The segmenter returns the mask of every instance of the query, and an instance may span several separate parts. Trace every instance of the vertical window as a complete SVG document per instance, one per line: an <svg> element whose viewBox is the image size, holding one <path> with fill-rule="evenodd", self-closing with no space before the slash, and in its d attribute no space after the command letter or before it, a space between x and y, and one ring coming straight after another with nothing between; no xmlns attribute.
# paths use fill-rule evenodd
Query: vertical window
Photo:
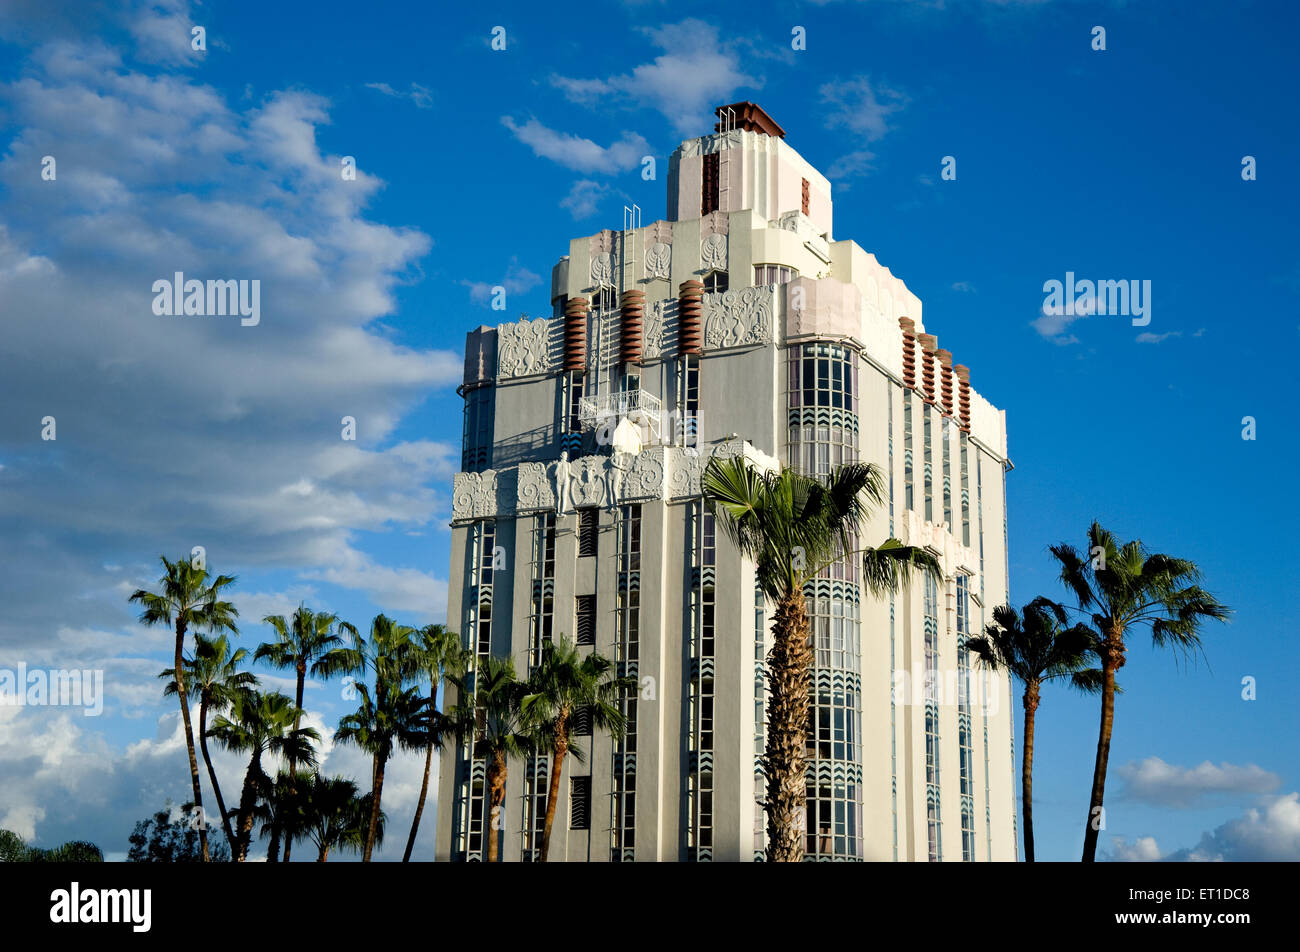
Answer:
<svg viewBox="0 0 1300 952"><path fill-rule="evenodd" d="M591 783L590 776L571 777L570 788L570 819L569 828L573 830L589 830Z"/></svg>
<svg viewBox="0 0 1300 952"><path fill-rule="evenodd" d="M571 715L571 728L569 733L573 736L588 737L592 736L592 720L590 708L584 707L574 709Z"/></svg>
<svg viewBox="0 0 1300 952"><path fill-rule="evenodd" d="M925 575L924 599L925 693L925 736L928 858L933 862L940 861L942 856L940 812L940 779L937 681L939 676L938 619L938 585L931 576Z"/></svg>
<svg viewBox="0 0 1300 952"><path fill-rule="evenodd" d="M700 359L698 355L687 355L682 359L681 376L681 407L682 417L681 430L684 446L697 446L699 427L700 397Z"/></svg>
<svg viewBox="0 0 1300 952"><path fill-rule="evenodd" d="M532 601L530 624L530 667L539 664L543 646L553 639L556 517L554 512L540 514L534 517Z"/></svg>
<svg viewBox="0 0 1300 952"><path fill-rule="evenodd" d="M727 291L729 287L729 281L728 272L719 270L714 270L705 275L702 281L705 292L712 293L721 293Z"/></svg>
<svg viewBox="0 0 1300 952"><path fill-rule="evenodd" d="M596 645L596 595L582 595L576 597L576 645Z"/></svg>
<svg viewBox="0 0 1300 952"><path fill-rule="evenodd" d="M618 529L617 674L636 680L638 672L639 604L642 506L637 503L620 506L618 517ZM635 860L635 839L637 716L638 686L625 688L618 701L625 718L625 731L614 747L612 771L613 791L613 810L611 832L611 857L614 862Z"/></svg>
<svg viewBox="0 0 1300 952"><path fill-rule="evenodd" d="M799 274L794 268L777 265L755 265L754 286L778 285L787 283Z"/></svg>
<svg viewBox="0 0 1300 952"><path fill-rule="evenodd" d="M854 351L838 345L816 343L792 347L790 360L788 424L791 462L795 468L808 475L828 475L832 469L857 460L857 357Z"/></svg>
<svg viewBox="0 0 1300 952"><path fill-rule="evenodd" d="M714 714L715 697L713 672L714 668L716 589L716 528L713 514L706 511L701 500L691 503L688 525L689 558L692 569L691 609L693 629L691 641L691 677L689 686L691 733L688 743L692 766L687 778L687 798L689 821L687 833L687 855L691 861L710 861L712 857Z"/></svg>
<svg viewBox="0 0 1300 952"><path fill-rule="evenodd" d="M915 510L914 497L913 446L913 391L905 387L903 408L904 418L904 466L905 488L905 508L909 510Z"/></svg>
<svg viewBox="0 0 1300 952"><path fill-rule="evenodd" d="M943 505L944 519L949 531L956 535L956 528L953 519L952 496L952 475L951 466L954 443L952 436L955 429L954 420L950 417L943 417L941 423L944 436L941 447L941 451L943 459Z"/></svg>
<svg viewBox="0 0 1300 952"><path fill-rule="evenodd" d="M969 436L963 430L960 434L960 491L962 526L962 544L970 548L971 542L970 498L969 475Z"/></svg>
<svg viewBox="0 0 1300 952"><path fill-rule="evenodd" d="M973 749L971 732L969 652L965 645L970 632L969 577L960 573L956 580L956 624L958 671L958 727L963 861L974 861Z"/></svg>
<svg viewBox="0 0 1300 952"><path fill-rule="evenodd" d="M578 547L578 556L584 557L597 555L598 545L598 508L584 508L578 510L579 522Z"/></svg>
<svg viewBox="0 0 1300 952"><path fill-rule="evenodd" d="M808 179L803 178L801 189L801 213L806 216L810 214L810 184Z"/></svg>
<svg viewBox="0 0 1300 952"><path fill-rule="evenodd" d="M566 415L567 433L577 433L581 431L581 405L584 392L586 374L581 371L574 371L568 375L566 387L566 398L567 404Z"/></svg>
<svg viewBox="0 0 1300 952"><path fill-rule="evenodd" d="M480 472L491 467L492 453L493 397L494 387L480 386L466 392L464 396L462 450L462 472Z"/></svg>
<svg viewBox="0 0 1300 952"><path fill-rule="evenodd" d="M933 523L933 469L932 416L928 405L923 404L921 410L923 417L924 443L923 450L924 454L923 467L925 520Z"/></svg>
<svg viewBox="0 0 1300 952"><path fill-rule="evenodd" d="M719 209L719 190L720 154L716 152L703 156L701 211L701 218Z"/></svg>

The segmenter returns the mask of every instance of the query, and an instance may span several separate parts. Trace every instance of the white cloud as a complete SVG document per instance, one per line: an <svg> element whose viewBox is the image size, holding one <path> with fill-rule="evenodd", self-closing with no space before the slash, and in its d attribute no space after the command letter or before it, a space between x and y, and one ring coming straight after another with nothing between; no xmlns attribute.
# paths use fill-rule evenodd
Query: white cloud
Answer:
<svg viewBox="0 0 1300 952"><path fill-rule="evenodd" d="M548 128L534 118L520 125L510 116L502 116L501 121L519 141L530 147L537 156L551 160L576 171L614 174L635 167L643 156L650 153L649 143L637 133L624 132L621 138L606 148L588 139Z"/></svg>
<svg viewBox="0 0 1300 952"><path fill-rule="evenodd" d="M408 100L419 109L424 110L433 108L433 95L431 90L426 87L414 82L410 83L408 91L400 91L393 88L390 84L383 82L364 83L366 88L372 89L392 98L404 99Z"/></svg>
<svg viewBox="0 0 1300 952"><path fill-rule="evenodd" d="M657 110L683 135L698 135L712 128L711 112L715 106L733 100L737 88L759 88L761 81L741 71L738 54L713 25L691 17L677 24L643 28L642 32L663 52L651 61L634 67L631 72L604 79L587 79L553 76L551 81L572 101L589 104L613 100Z"/></svg>
<svg viewBox="0 0 1300 952"><path fill-rule="evenodd" d="M610 187L591 180L580 180L575 182L568 195L559 202L560 206L568 210L575 221L590 217L598 211L601 199L610 191Z"/></svg>
<svg viewBox="0 0 1300 952"><path fill-rule="evenodd" d="M1110 861L1119 862L1153 862L1160 861L1162 857L1157 842L1153 836L1138 837L1131 845L1122 837L1112 837L1112 849L1109 857Z"/></svg>
<svg viewBox="0 0 1300 952"><path fill-rule="evenodd" d="M486 281L470 281L462 279L461 284L469 288L470 296L475 303L486 306L491 303L494 286L503 287L508 295L515 294L523 294L542 283L542 278L534 272L518 264L517 258L512 258L504 276L496 282Z"/></svg>
<svg viewBox="0 0 1300 952"><path fill-rule="evenodd" d="M1214 861L1229 862L1252 861L1300 861L1300 792L1293 792L1272 800L1263 807L1249 809L1239 818L1232 820L1205 834L1194 848L1176 851L1166 858L1172 861Z"/></svg>
<svg viewBox="0 0 1300 952"><path fill-rule="evenodd" d="M818 90L825 112L825 123L828 128L843 128L867 143L877 141L889 131L890 117L904 108L908 102L907 95L887 87L873 84L867 76L859 75L846 80L836 80L823 84ZM869 172L875 155L869 149L859 148L836 159L827 170L828 178L840 179Z"/></svg>
<svg viewBox="0 0 1300 952"><path fill-rule="evenodd" d="M1219 794L1248 794L1269 793L1280 787L1281 781L1277 775L1253 764L1241 766L1226 763L1216 764L1206 761L1197 766L1186 768L1169 764L1158 757L1152 756L1138 762L1132 762L1117 767L1116 774L1124 783L1120 793L1124 797L1162 807L1187 808L1201 805L1205 798Z"/></svg>
<svg viewBox="0 0 1300 952"><path fill-rule="evenodd" d="M1145 332L1139 334L1135 339L1137 343L1146 343L1157 344L1172 337L1180 337L1183 335L1178 331L1173 331L1160 334Z"/></svg>

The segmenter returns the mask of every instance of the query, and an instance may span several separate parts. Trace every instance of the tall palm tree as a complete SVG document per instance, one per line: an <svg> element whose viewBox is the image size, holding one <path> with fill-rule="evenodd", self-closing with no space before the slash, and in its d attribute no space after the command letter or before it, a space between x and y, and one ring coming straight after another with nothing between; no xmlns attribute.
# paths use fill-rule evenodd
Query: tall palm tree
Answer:
<svg viewBox="0 0 1300 952"><path fill-rule="evenodd" d="M523 719L522 702L527 693L527 684L517 679L512 658L488 656L478 664L472 687L457 677L451 679L462 699L454 716L456 723L473 731L472 757L486 762L485 780L489 799L489 825L486 862L498 862L502 806L505 796L509 758L527 756L534 748L535 737Z"/></svg>
<svg viewBox="0 0 1300 952"><path fill-rule="evenodd" d="M287 848L293 841L302 837L304 820L304 802L298 786L307 782L315 774L300 770L295 777L282 768L270 784L255 809L255 819L261 821L260 836L270 840L266 861L272 863L279 862L281 844Z"/></svg>
<svg viewBox="0 0 1300 952"><path fill-rule="evenodd" d="M742 458L712 459L705 469L702 482L705 500L743 556L755 562L759 585L776 606L772 627L773 645L768 656L767 743L763 761L768 781L766 803L769 859L776 862L800 862L804 849L801 825L806 809L805 763L810 704L809 683L813 656L803 587L830 564L856 555L855 540L872 510L886 502L886 484L881 469L871 464L845 464L821 479L792 471L762 472ZM864 585L876 596L896 590L914 568L942 578L938 560L921 549L888 538L881 546L861 550Z"/></svg>
<svg viewBox="0 0 1300 952"><path fill-rule="evenodd" d="M1202 573L1192 561L1149 551L1139 539L1120 544L1113 535L1094 520L1088 531L1088 550L1086 554L1065 543L1050 547L1061 568L1060 579L1077 600L1078 610L1089 616L1099 637L1097 652L1101 660L1101 709L1099 733L1082 860L1093 863L1104 811L1103 798L1114 718L1115 674L1125 664L1126 638L1130 631L1148 626L1154 645L1193 655L1201 651L1200 628L1205 620L1225 621L1232 611L1199 585Z"/></svg>
<svg viewBox="0 0 1300 952"><path fill-rule="evenodd" d="M314 612L301 604L288 622L282 615L267 615L262 622L271 626L275 633L277 640L259 645L254 656L254 661L265 661L274 668L294 671L296 682L295 703L298 708L303 708L305 680L309 670L314 674L320 674L324 667L321 662L331 651L343 645L344 641L336 631L355 636L356 630L350 623L340 620L336 614ZM296 764L290 759L288 774L291 782L297 777ZM284 861L289 862L292 843L287 841L284 846Z"/></svg>
<svg viewBox="0 0 1300 952"><path fill-rule="evenodd" d="M335 738L338 742L354 744L372 758L371 811L364 840L362 862L370 862L378 839L383 787L387 763L397 749L423 750L428 742L425 714L428 703L416 687L402 689L380 679L373 694L365 683L357 683L356 688L360 701L357 711L341 718Z"/></svg>
<svg viewBox="0 0 1300 952"><path fill-rule="evenodd" d="M250 672L238 670L248 653L246 649L240 648L231 653L229 639L223 634L211 639L195 633L196 647L193 658L185 662L187 683L199 696L199 743L202 755L214 793L225 834L233 856L235 849L235 840L226 807L208 749L207 738L208 714L221 714L227 710L237 692L256 687L257 677ZM173 668L160 673L161 678L169 679L164 689L164 696L180 693Z"/></svg>
<svg viewBox="0 0 1300 952"><path fill-rule="evenodd" d="M430 683L430 692L425 713L428 741L425 751L426 756L420 793L402 861L409 863L426 800L434 749L441 749L444 737L453 729L452 720L440 712L437 706L438 692L444 673L455 675L463 673L469 660L467 652L462 648L459 634L435 623L422 628L414 638L415 662L421 673Z"/></svg>
<svg viewBox="0 0 1300 952"><path fill-rule="evenodd" d="M572 718L581 711L587 713L593 730L608 731L615 740L621 738L626 728L626 720L619 703L623 693L638 685L634 678L615 678L613 662L594 652L583 658L573 643L562 634L559 639L545 642L541 659L526 682L526 694L520 702L524 723L535 731L537 746L549 749L551 756L549 785L539 862L547 861L564 760L570 752L579 763L584 762L584 752L570 741Z"/></svg>
<svg viewBox="0 0 1300 952"><path fill-rule="evenodd" d="M1068 676L1077 688L1095 693L1100 690L1100 670L1088 667L1096 641L1094 633L1084 624L1069 625L1064 606L1040 596L1024 606L1021 614L1009 605L997 606L992 613L994 622L986 626L984 635L967 639L966 646L986 668L1007 673L1023 684L1024 732L1022 747L1022 801L1026 863L1035 861L1032 813L1032 775L1036 712L1039 707L1043 683Z"/></svg>
<svg viewBox="0 0 1300 952"><path fill-rule="evenodd" d="M357 851L363 849L367 835L372 811L372 798L370 794L361 795L355 782L342 778L326 778L317 773L305 778L299 785L303 813L302 834L318 848L317 862L326 862L331 850L337 848ZM376 843L382 843L387 818L381 810L378 819Z"/></svg>
<svg viewBox="0 0 1300 952"><path fill-rule="evenodd" d="M184 557L173 562L161 556L165 573L160 577L158 593L138 588L128 600L144 607L138 619L147 626L163 625L174 626L175 638L173 671L178 672L175 681L180 705L196 810L202 811L202 795L192 729L184 667L185 638L189 629L238 633L235 621L239 611L229 602L221 599L222 591L235 583L236 577L222 575L211 579L206 568L196 568L191 560ZM201 856L204 863L210 860L205 822L199 828Z"/></svg>
<svg viewBox="0 0 1300 952"><path fill-rule="evenodd" d="M247 857L258 799L273 795L272 785L262 766L263 755L285 758L292 757L295 762L314 768L316 761L314 743L320 740L320 734L313 728L293 728L301 713L290 698L279 692L265 693L249 690L240 692L232 699L230 714L218 716L209 733L220 744L233 752L251 754L245 776L238 810L234 862L244 862Z"/></svg>

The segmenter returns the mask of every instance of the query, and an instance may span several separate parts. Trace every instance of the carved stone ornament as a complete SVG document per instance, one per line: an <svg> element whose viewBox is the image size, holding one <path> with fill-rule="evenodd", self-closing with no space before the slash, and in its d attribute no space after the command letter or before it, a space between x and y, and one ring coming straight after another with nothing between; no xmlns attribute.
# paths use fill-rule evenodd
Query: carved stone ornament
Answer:
<svg viewBox="0 0 1300 952"><path fill-rule="evenodd" d="M772 338L771 326L772 312L772 291L770 287L758 286L705 295L705 320L704 333L706 346L713 349L768 343Z"/></svg>
<svg viewBox="0 0 1300 952"><path fill-rule="evenodd" d="M647 248L645 254L645 278L655 278L670 279L671 245L663 242L656 242Z"/></svg>
<svg viewBox="0 0 1300 952"><path fill-rule="evenodd" d="M644 450L636 456L629 471L624 476L621 487L621 501L643 501L663 498L665 467L662 447Z"/></svg>
<svg viewBox="0 0 1300 952"><path fill-rule="evenodd" d="M664 315L665 302L661 299L652 303L648 310L643 331L643 361L658 359L662 354L664 328L665 324Z"/></svg>
<svg viewBox="0 0 1300 952"><path fill-rule="evenodd" d="M538 462L525 462L518 465L518 475L517 510L521 512L529 512L556 508L556 502L551 479L545 464Z"/></svg>
<svg viewBox="0 0 1300 952"><path fill-rule="evenodd" d="M570 478L570 493L571 503L574 508L590 506L601 506L605 504L608 490L607 467L605 458L601 456L588 456L572 461L572 474Z"/></svg>
<svg viewBox="0 0 1300 952"><path fill-rule="evenodd" d="M612 255L608 253L594 255L591 260L590 272L593 285L599 287L612 287L612 276L613 262Z"/></svg>
<svg viewBox="0 0 1300 952"><path fill-rule="evenodd" d="M670 498L694 497L701 493L700 482L702 473L707 460L696 448L669 447L668 449L670 468L668 491Z"/></svg>
<svg viewBox="0 0 1300 952"><path fill-rule="evenodd" d="M702 265L705 270L727 270L727 236L722 234L713 234L703 239L701 246L701 257Z"/></svg>
<svg viewBox="0 0 1300 952"><path fill-rule="evenodd" d="M538 318L503 324L498 327L498 374L503 377L516 377L549 372L548 334L551 321L544 318Z"/></svg>
<svg viewBox="0 0 1300 952"><path fill-rule="evenodd" d="M497 473L492 470L481 472L464 472L455 474L453 482L453 519L460 520L492 517L496 515L496 491Z"/></svg>

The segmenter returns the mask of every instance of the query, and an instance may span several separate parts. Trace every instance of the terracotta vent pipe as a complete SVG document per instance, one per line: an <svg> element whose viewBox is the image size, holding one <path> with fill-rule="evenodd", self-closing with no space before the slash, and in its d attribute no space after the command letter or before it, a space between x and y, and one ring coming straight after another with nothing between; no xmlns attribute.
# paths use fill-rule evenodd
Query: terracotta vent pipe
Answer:
<svg viewBox="0 0 1300 952"><path fill-rule="evenodd" d="M643 324L645 297L644 291L637 289L631 289L623 292L621 299L621 360L623 364L640 365L643 351Z"/></svg>
<svg viewBox="0 0 1300 952"><path fill-rule="evenodd" d="M679 295L678 322L678 352L680 356L702 354L702 300L704 291L702 282L696 279L690 279L680 284Z"/></svg>
<svg viewBox="0 0 1300 952"><path fill-rule="evenodd" d="M590 303L584 297L577 297L567 301L565 309L564 340L564 355L563 368L565 372L585 371L586 366L587 340L587 317Z"/></svg>

